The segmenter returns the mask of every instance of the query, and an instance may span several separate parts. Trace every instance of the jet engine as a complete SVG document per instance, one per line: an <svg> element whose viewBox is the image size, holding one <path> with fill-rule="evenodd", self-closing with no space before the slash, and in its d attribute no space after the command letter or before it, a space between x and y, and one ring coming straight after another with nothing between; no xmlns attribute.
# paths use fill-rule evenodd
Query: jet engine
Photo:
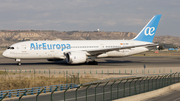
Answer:
<svg viewBox="0 0 180 101"><path fill-rule="evenodd" d="M66 62L69 64L74 64L85 63L87 58L85 53L83 52L69 52L67 53L66 54Z"/></svg>

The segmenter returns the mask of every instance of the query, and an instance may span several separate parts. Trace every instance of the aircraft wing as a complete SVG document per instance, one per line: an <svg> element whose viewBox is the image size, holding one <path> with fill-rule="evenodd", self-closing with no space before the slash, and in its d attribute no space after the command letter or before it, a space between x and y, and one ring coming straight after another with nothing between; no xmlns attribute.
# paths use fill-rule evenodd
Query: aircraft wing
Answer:
<svg viewBox="0 0 180 101"><path fill-rule="evenodd" d="M124 49L129 49L137 47L142 47L143 46L148 48L149 47L154 47L159 45L157 44L144 44L142 45L138 45L128 46L113 48L106 48L102 49L90 50L83 50L86 51L89 55L94 56L95 56L111 51L118 51Z"/></svg>

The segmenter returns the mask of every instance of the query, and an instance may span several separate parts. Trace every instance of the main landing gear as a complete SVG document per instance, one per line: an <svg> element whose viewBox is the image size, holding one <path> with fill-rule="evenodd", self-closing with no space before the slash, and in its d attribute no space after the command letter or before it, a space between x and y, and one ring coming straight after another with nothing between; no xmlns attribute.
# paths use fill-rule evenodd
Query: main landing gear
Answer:
<svg viewBox="0 0 180 101"><path fill-rule="evenodd" d="M88 64L91 65L98 65L98 62L96 61L89 61Z"/></svg>
<svg viewBox="0 0 180 101"><path fill-rule="evenodd" d="M14 60L19 63L16 64L19 66L21 66L21 59L16 59Z"/></svg>
<svg viewBox="0 0 180 101"><path fill-rule="evenodd" d="M88 59L91 59L93 61L89 61L88 64L91 65L98 65L98 62L94 60L98 57L94 56L92 56Z"/></svg>

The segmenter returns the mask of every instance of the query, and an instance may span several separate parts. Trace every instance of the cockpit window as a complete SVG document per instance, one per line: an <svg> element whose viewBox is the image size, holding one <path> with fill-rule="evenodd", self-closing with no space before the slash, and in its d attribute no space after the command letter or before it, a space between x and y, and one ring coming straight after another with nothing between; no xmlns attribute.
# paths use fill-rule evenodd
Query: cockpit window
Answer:
<svg viewBox="0 0 180 101"><path fill-rule="evenodd" d="M9 47L6 49L14 49L14 47Z"/></svg>

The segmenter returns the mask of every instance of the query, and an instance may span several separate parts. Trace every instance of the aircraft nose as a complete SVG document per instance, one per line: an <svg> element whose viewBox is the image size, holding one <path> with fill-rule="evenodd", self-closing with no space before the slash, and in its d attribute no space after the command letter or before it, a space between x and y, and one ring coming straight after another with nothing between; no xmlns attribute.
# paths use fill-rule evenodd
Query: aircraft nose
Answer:
<svg viewBox="0 0 180 101"><path fill-rule="evenodd" d="M4 51L2 55L5 57L7 57L7 51Z"/></svg>

